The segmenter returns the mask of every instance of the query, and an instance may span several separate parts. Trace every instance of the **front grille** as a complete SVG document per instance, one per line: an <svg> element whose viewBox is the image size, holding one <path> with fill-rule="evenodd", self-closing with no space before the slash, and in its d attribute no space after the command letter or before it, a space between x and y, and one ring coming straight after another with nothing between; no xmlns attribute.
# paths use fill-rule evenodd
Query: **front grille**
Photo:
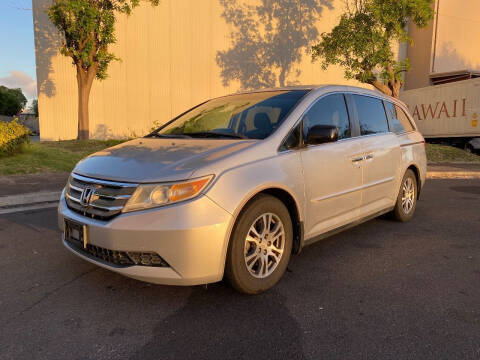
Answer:
<svg viewBox="0 0 480 360"><path fill-rule="evenodd" d="M168 263L156 253L152 252L130 252L111 250L90 244L86 244L86 248L78 241L73 240L70 238L66 238L67 243L76 251L85 255L91 257L101 260L106 263L114 265L118 267L126 267L135 265L139 266L160 267L169 267Z"/></svg>
<svg viewBox="0 0 480 360"><path fill-rule="evenodd" d="M107 220L119 214L137 187L137 184L115 182L95 179L72 173L68 181L65 195L67 204L70 209L85 216L102 220ZM88 204L82 202L82 192L89 187L92 193Z"/></svg>

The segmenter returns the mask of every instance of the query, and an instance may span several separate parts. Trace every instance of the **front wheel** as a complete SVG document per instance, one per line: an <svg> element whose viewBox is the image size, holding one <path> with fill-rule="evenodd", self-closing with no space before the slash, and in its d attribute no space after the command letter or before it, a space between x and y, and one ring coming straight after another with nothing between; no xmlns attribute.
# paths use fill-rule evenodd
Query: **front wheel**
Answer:
<svg viewBox="0 0 480 360"><path fill-rule="evenodd" d="M394 218L399 221L404 222L410 221L414 214L416 206L417 196L418 187L416 177L412 170L408 169L403 178L395 207L392 213Z"/></svg>
<svg viewBox="0 0 480 360"><path fill-rule="evenodd" d="M293 232L291 219L288 211L284 204L276 198L268 195L261 195L248 204L239 216L232 233L227 254L225 275L236 291L249 294L256 294L264 291L274 286L282 277L287 267L291 255Z"/></svg>

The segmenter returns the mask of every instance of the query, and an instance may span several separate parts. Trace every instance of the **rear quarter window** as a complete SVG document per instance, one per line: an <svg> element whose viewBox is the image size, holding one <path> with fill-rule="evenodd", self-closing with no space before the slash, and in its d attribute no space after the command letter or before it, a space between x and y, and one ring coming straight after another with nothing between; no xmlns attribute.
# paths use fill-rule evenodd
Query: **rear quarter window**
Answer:
<svg viewBox="0 0 480 360"><path fill-rule="evenodd" d="M395 106L396 110L397 118L398 120L402 125L406 132L412 131L415 129L414 128L407 115L404 111L404 110L397 106Z"/></svg>
<svg viewBox="0 0 480 360"><path fill-rule="evenodd" d="M400 107L389 102L385 102L386 110L390 117L392 132L399 134L405 132L413 131L414 128L405 112Z"/></svg>

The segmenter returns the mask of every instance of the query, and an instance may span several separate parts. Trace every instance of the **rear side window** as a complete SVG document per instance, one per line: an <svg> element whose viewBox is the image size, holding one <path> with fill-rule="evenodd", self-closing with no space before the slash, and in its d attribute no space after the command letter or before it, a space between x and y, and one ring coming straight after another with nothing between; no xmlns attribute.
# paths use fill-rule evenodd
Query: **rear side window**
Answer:
<svg viewBox="0 0 480 360"><path fill-rule="evenodd" d="M353 95L353 100L355 104L359 119L361 135L368 135L381 133L385 133L389 132L387 119L382 100L371 97L358 95Z"/></svg>
<svg viewBox="0 0 480 360"><path fill-rule="evenodd" d="M410 132L408 131L413 131L414 129L408 117L401 107L395 106L396 110L397 118L399 122L400 122L405 130L405 131Z"/></svg>
<svg viewBox="0 0 480 360"><path fill-rule="evenodd" d="M411 131L414 129L408 118L408 117L402 109L396 105L389 102L385 102L387 111L390 116L392 127L392 131L397 134Z"/></svg>
<svg viewBox="0 0 480 360"><path fill-rule="evenodd" d="M343 94L331 94L317 101L306 113L303 118L303 133L307 134L309 129L317 125L327 125L336 126L338 129L338 139L350 138L351 134L351 129L344 96Z"/></svg>

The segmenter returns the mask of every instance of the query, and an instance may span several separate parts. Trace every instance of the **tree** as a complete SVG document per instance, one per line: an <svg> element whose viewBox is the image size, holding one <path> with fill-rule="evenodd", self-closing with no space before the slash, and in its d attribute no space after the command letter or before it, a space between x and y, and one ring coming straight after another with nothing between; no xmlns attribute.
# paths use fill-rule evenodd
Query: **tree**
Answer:
<svg viewBox="0 0 480 360"><path fill-rule="evenodd" d="M48 11L50 19L63 36L63 43L60 50L61 54L70 57L76 69L78 93L78 139L89 139L89 115L88 108L90 92L94 79L103 80L107 78L107 70L110 63L115 60L119 60L114 54L108 51L108 46L116 42L115 31L116 14L123 13L129 15L135 7L139 6L140 0L54 0ZM154 6L158 5L160 0L147 0Z"/></svg>
<svg viewBox="0 0 480 360"><path fill-rule="evenodd" d="M435 14L432 8L433 0L345 0L346 6L346 11L341 17L339 22L330 33L322 33L320 42L312 48L312 60L322 59L322 66L325 70L331 65L339 65L344 68L346 79L353 79L372 85L383 93L398 98L404 82L404 73L409 70L410 64L408 59L396 61L392 46L395 42L402 43L413 43L407 31L407 26L410 21L420 28L426 27Z"/></svg>
<svg viewBox="0 0 480 360"><path fill-rule="evenodd" d="M34 99L33 101L32 99L32 104L30 106L29 110L33 111L33 112L37 118L39 116L38 103L38 99Z"/></svg>
<svg viewBox="0 0 480 360"><path fill-rule="evenodd" d="M16 89L11 89L4 86L0 86L0 115L12 116L16 115L26 106L27 100L22 92L22 90L18 88Z"/></svg>

